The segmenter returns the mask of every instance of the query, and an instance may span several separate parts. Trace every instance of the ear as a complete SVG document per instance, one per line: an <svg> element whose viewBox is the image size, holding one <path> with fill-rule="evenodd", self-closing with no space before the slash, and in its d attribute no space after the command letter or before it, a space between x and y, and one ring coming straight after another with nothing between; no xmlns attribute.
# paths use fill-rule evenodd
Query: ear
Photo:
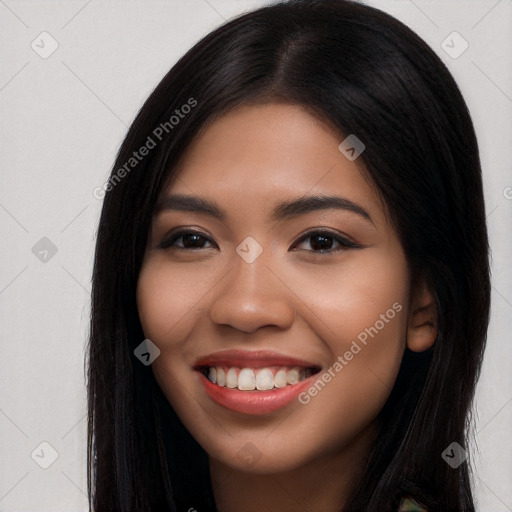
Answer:
<svg viewBox="0 0 512 512"><path fill-rule="evenodd" d="M437 315L437 310L434 297L424 279L419 279L411 291L412 294L410 303L407 333L407 347L414 352L421 352L431 347L434 343L436 339L438 330Z"/></svg>

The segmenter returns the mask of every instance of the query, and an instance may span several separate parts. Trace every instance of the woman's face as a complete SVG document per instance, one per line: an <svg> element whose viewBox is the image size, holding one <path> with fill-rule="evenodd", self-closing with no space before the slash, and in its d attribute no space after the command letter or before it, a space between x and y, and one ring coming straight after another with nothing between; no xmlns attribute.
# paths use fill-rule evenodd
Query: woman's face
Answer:
<svg viewBox="0 0 512 512"><path fill-rule="evenodd" d="M350 449L371 428L393 387L405 346L409 295L408 269L403 249L386 216L384 206L359 169L362 159L350 160L338 148L343 138L299 106L269 104L240 107L214 122L193 142L180 162L177 175L164 192L151 231L137 289L138 310L145 336L158 346L160 354L152 364L154 376L184 425L212 457L233 468L262 473L289 470Z"/></svg>

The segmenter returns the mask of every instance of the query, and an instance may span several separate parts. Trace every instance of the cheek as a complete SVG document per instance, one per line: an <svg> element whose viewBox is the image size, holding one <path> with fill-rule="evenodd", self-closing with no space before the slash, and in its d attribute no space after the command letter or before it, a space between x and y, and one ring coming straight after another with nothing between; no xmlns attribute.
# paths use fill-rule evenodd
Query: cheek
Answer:
<svg viewBox="0 0 512 512"><path fill-rule="evenodd" d="M197 321L202 298L208 290L208 279L203 280L197 279L197 271L193 274L187 271L193 267L182 270L160 259L154 258L145 262L141 270L137 285L137 307L140 321L145 336L158 346L160 353L151 366L155 378L170 402L179 408L187 394L183 385L193 373L191 367L193 357L186 342L189 333Z"/></svg>
<svg viewBox="0 0 512 512"><path fill-rule="evenodd" d="M406 331L406 314L409 291L409 280L406 259L400 249L393 246L380 249L366 249L359 252L347 252L339 262L330 266L300 265L282 267L283 279L304 305L302 311L311 328L328 346L336 357L349 349L351 341L359 338L364 343L365 337L369 339L377 338L381 341L371 347L376 351L384 350L391 344L403 345Z"/></svg>
<svg viewBox="0 0 512 512"><path fill-rule="evenodd" d="M289 281L304 303L303 314L311 329L319 335L332 357L329 365L298 400L309 410L308 417L321 418L323 427L332 430L333 442L341 425L354 432L373 420L381 410L393 387L405 349L409 284L406 260L401 251L388 252L368 251L359 253L356 258L346 258L339 272L319 269L315 275L298 272L294 275L289 275Z"/></svg>
<svg viewBox="0 0 512 512"><path fill-rule="evenodd" d="M182 339L190 326L196 319L197 313L202 308L202 301L214 285L216 279L201 270L195 265L182 265L181 268L156 259L145 264L140 272L137 288L137 306L140 320L145 336L159 344L165 343L170 349L173 344Z"/></svg>

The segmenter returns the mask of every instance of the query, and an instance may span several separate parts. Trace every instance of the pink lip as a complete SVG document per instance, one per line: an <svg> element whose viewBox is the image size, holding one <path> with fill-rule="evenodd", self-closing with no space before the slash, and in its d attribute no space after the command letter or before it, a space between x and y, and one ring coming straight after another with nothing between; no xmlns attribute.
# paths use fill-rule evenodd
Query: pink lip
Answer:
<svg viewBox="0 0 512 512"><path fill-rule="evenodd" d="M212 382L205 376L201 373L198 374L208 396L218 404L233 411L251 415L259 415L273 412L283 407L289 403L300 394L300 392L311 384L311 379L315 378L316 374L296 384L277 389L266 391L243 391L220 386Z"/></svg>
<svg viewBox="0 0 512 512"><path fill-rule="evenodd" d="M222 366L244 368L256 368L282 366L310 368L320 370L320 365L272 351L255 351L225 350L200 358L193 368L198 371L199 377L207 395L218 404L230 410L251 415L259 415L273 412L283 407L289 403L311 384L312 379L317 378L316 373L296 384L266 391L245 391L219 386L208 379L201 370L211 366Z"/></svg>

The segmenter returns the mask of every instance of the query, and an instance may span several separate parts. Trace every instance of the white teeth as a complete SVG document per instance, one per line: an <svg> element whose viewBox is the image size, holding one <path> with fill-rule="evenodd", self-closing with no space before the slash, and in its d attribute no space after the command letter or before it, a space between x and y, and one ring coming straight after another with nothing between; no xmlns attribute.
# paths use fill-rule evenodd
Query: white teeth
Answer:
<svg viewBox="0 0 512 512"><path fill-rule="evenodd" d="M229 368L229 369L226 375L226 387L230 388L234 388L237 387L237 377L235 368Z"/></svg>
<svg viewBox="0 0 512 512"><path fill-rule="evenodd" d="M238 389L243 390L254 390L256 386L256 378L253 370L248 368L243 368L240 372L238 376Z"/></svg>
<svg viewBox="0 0 512 512"><path fill-rule="evenodd" d="M291 385L296 384L299 380L299 373L298 369L295 369L295 368L287 372L287 383Z"/></svg>
<svg viewBox="0 0 512 512"><path fill-rule="evenodd" d="M208 379L214 383L217 383L217 369L214 367L210 367L208 373Z"/></svg>
<svg viewBox="0 0 512 512"><path fill-rule="evenodd" d="M266 367L258 372L256 379L256 388L259 390L271 390L274 386L274 377L271 370Z"/></svg>
<svg viewBox="0 0 512 512"><path fill-rule="evenodd" d="M208 367L207 376L210 381L222 387L235 388L245 391L259 390L263 391L282 388L288 385L293 385L298 383L309 377L312 373L310 369L296 367L290 368L285 367L277 368L276 367L255 369L247 368L240 369L235 367Z"/></svg>
<svg viewBox="0 0 512 512"><path fill-rule="evenodd" d="M286 386L287 382L286 383L287 379L286 377L287 371L285 370L279 370L276 374L274 378L274 384L276 388L281 388Z"/></svg>

